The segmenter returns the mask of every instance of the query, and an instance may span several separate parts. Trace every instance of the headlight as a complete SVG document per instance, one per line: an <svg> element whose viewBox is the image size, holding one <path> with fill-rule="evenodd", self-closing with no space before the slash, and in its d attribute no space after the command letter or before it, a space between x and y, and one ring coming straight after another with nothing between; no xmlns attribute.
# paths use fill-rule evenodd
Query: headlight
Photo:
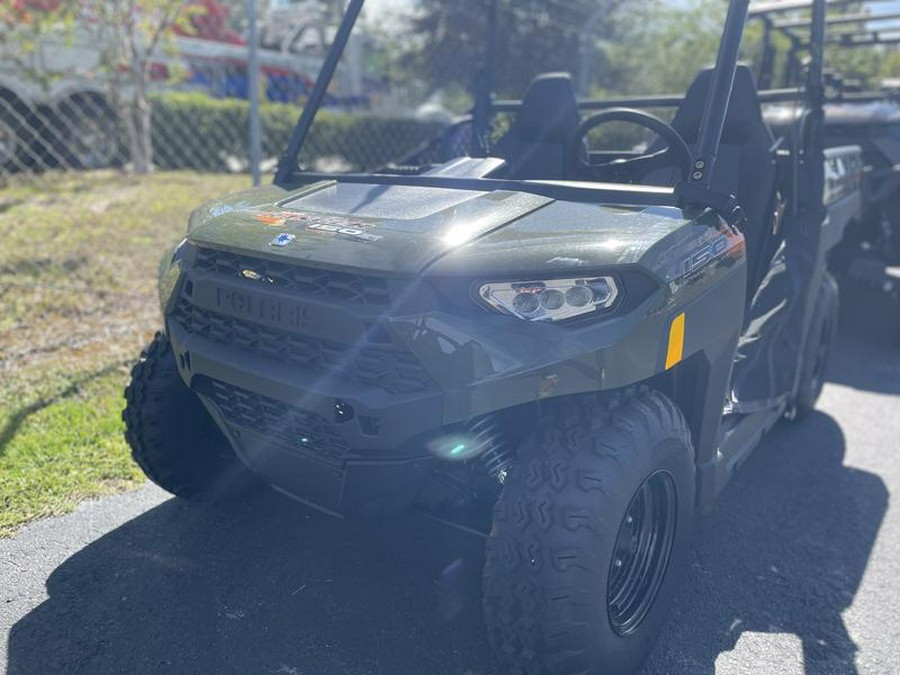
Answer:
<svg viewBox="0 0 900 675"><path fill-rule="evenodd" d="M590 313L602 309L611 307L620 293L614 279L610 277L597 277L596 278L566 279L538 281L486 283L479 288L479 296L494 308L528 321L559 321Z"/></svg>

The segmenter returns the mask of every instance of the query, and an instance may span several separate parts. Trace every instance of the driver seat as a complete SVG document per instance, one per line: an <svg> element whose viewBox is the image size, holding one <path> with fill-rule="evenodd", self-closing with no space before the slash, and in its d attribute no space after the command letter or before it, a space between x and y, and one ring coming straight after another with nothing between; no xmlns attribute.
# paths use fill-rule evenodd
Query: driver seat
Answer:
<svg viewBox="0 0 900 675"><path fill-rule="evenodd" d="M773 151L774 139L770 130L763 120L757 88L751 71L746 65L739 65L736 70L732 93L726 116L712 186L713 190L735 196L746 214L746 223L741 229L746 241L748 272L748 297L752 297L764 273L763 266L766 251L773 250L768 241L772 219L777 168ZM712 68L700 72L688 90L671 123L693 151L698 143L701 120L713 74ZM672 185L669 169L649 175L646 182Z"/></svg>
<svg viewBox="0 0 900 675"><path fill-rule="evenodd" d="M536 77L526 90L521 107L510 128L493 148L492 154L507 161L507 178L524 180L537 179L560 179L565 176L567 165L567 146L580 123L580 117L577 100L570 76L566 73L548 73Z"/></svg>

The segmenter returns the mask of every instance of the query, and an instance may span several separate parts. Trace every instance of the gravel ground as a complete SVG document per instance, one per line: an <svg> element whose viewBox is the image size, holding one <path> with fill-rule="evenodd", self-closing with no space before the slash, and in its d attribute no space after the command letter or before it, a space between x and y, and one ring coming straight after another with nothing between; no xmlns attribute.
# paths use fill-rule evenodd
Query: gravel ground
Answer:
<svg viewBox="0 0 900 675"><path fill-rule="evenodd" d="M331 675L335 674L486 675L492 672L480 616L478 593L481 546L477 539L419 519L385 530L330 520L272 493L218 509L185 506L149 485L133 493L83 504L75 514L30 525L16 538L0 541L0 625L9 639L0 643L0 666L9 675L138 673ZM690 571L672 618L646 668L645 674L900 674L895 651L900 638L900 516L888 498L900 485L900 308L870 297L846 311L839 347L819 409L801 423L776 426L729 487L714 513L700 519Z"/></svg>

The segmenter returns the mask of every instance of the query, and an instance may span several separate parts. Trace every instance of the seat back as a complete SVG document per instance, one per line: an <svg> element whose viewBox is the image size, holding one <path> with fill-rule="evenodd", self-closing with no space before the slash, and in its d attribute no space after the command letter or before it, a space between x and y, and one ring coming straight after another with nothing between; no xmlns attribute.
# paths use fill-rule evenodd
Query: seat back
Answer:
<svg viewBox="0 0 900 675"><path fill-rule="evenodd" d="M505 159L508 165L507 177L515 179L560 179L564 177L567 167L567 146L580 122L580 117L577 100L570 76L565 73L548 73L539 76L532 81L523 98L522 105L509 130L498 142L492 151L492 155Z"/></svg>
<svg viewBox="0 0 900 675"><path fill-rule="evenodd" d="M768 244L774 206L774 188L777 176L775 158L772 151L774 139L763 119L758 93L752 73L746 66L739 65L736 71L733 89L727 112L711 189L736 196L748 219L742 230L746 241L748 264L748 293L751 298L764 272L766 252L773 249ZM696 149L702 116L713 75L713 69L700 71L686 94L672 122L672 126L680 133L689 146ZM670 177L657 176L660 183Z"/></svg>

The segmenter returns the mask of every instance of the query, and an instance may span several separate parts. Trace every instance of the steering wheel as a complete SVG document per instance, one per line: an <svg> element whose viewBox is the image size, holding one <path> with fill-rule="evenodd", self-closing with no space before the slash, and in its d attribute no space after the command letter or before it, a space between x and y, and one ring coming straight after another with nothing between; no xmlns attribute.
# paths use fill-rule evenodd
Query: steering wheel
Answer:
<svg viewBox="0 0 900 675"><path fill-rule="evenodd" d="M618 182L638 182L651 171L662 168L673 167L680 170L682 179L686 179L690 175L692 163L691 153L688 146L680 134L671 126L652 114L639 110L627 108L612 108L585 119L579 126L573 136L570 156L576 158L576 168L579 174L587 174L594 180ZM631 123L651 130L668 145L665 149L639 157L618 159L597 164L591 163L590 154L584 151L587 134L599 126L612 122L622 122Z"/></svg>

